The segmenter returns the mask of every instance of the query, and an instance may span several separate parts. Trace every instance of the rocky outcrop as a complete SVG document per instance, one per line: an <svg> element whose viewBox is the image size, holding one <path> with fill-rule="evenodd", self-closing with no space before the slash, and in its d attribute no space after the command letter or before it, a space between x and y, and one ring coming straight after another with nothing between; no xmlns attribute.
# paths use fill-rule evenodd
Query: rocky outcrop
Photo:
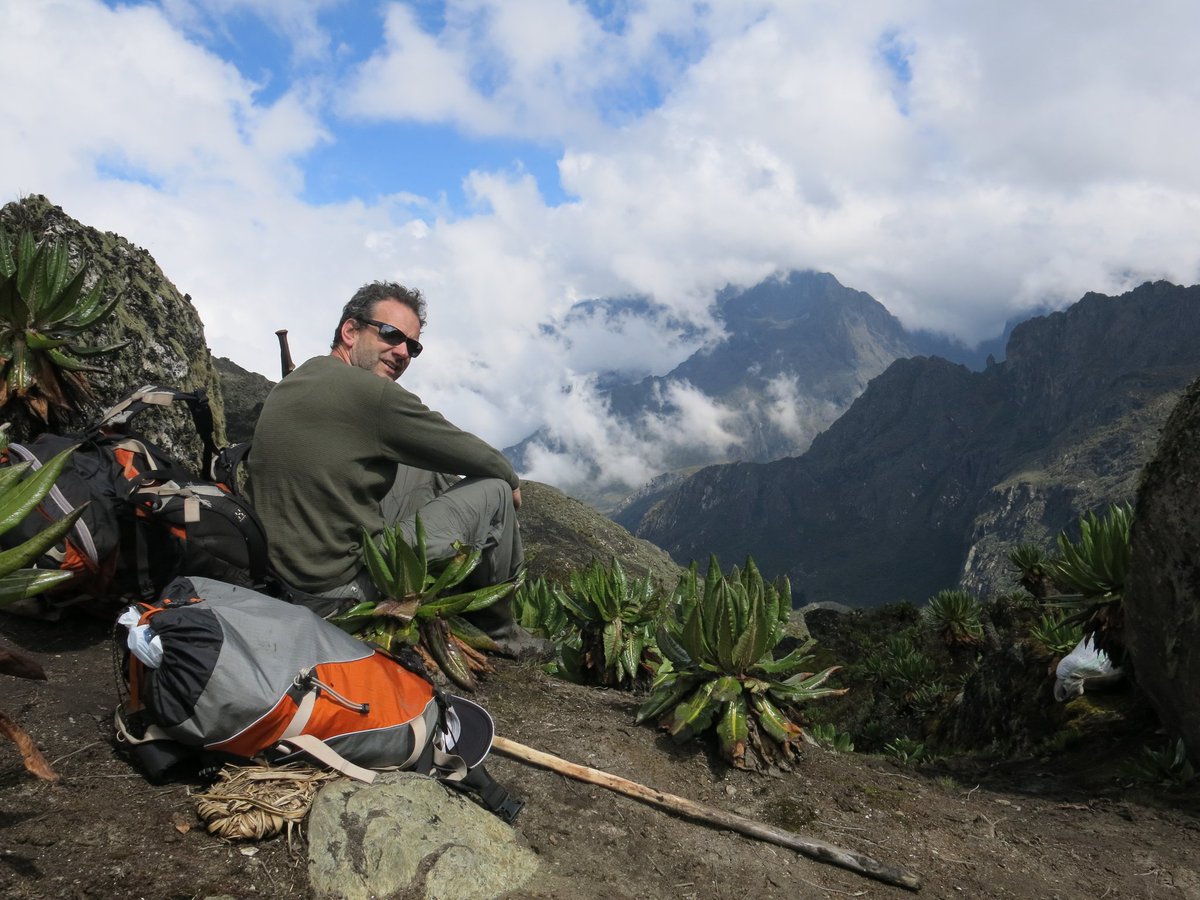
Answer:
<svg viewBox="0 0 1200 900"><path fill-rule="evenodd" d="M89 376L95 397L82 400L75 409L50 423L55 432L81 431L125 393L149 382L184 390L206 390L214 412L219 441L224 439L224 415L220 383L207 346L202 322L188 295L181 293L166 277L147 251L117 235L82 225L44 197L35 194L0 208L0 226L14 236L29 228L37 239L47 235L72 247L72 261L87 260L93 277L103 279L107 293L122 297L114 313L89 335L89 343L104 344L129 341L124 348L101 358L103 372ZM170 454L199 467L200 444L186 409L149 410L137 418L136 429L151 438Z"/></svg>
<svg viewBox="0 0 1200 900"><path fill-rule="evenodd" d="M1025 322L1013 331L1006 361L976 373L936 357L895 361L803 456L762 465L738 464L702 469L653 506L631 530L667 549L680 564L713 552L735 561L751 553L766 574L788 573L798 602L837 601L869 606L900 599L921 602L940 589L962 583L984 596L1013 588L1005 556L1017 542L1050 542L1084 511L1133 498L1140 469L1150 457L1166 414L1200 366L1200 290L1157 282L1116 298L1089 295L1066 311Z"/></svg>
<svg viewBox="0 0 1200 900"><path fill-rule="evenodd" d="M258 373L247 371L229 359L222 357L214 357L214 364L220 379L224 401L226 430L229 442L233 443L252 440L254 429L266 398L275 383Z"/></svg>
<svg viewBox="0 0 1200 900"><path fill-rule="evenodd" d="M662 587L669 589L677 584L681 570L662 549L647 541L635 538L624 529L589 506L564 494L556 488L533 481L524 481L521 488L523 501L519 515L529 578L543 577L557 583L567 582L571 571L587 568L594 560L607 564L616 558L628 576L640 578L648 574Z"/></svg>
<svg viewBox="0 0 1200 900"><path fill-rule="evenodd" d="M1173 735L1182 737L1193 762L1200 766L1200 696L1195 689L1200 679L1200 579L1200 429L1200 381L1193 383L1168 420L1156 455L1145 470L1136 505L1132 539L1132 560L1125 593L1126 640L1137 683Z"/></svg>
<svg viewBox="0 0 1200 900"><path fill-rule="evenodd" d="M447 898L483 900L519 891L538 870L538 860L516 831L483 808L431 778L410 773L394 773L381 776L369 787L343 778L324 787L314 801L308 816L309 876L312 895L323 900L366 900L378 897Z"/></svg>

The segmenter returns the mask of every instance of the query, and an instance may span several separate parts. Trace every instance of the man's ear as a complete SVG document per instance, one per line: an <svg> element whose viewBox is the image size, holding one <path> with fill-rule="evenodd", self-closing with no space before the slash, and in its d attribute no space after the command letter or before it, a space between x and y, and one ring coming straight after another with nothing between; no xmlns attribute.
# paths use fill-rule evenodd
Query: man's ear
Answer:
<svg viewBox="0 0 1200 900"><path fill-rule="evenodd" d="M348 348L352 348L356 341L359 328L358 323L353 319L347 319L342 324L339 330L339 334L341 339L341 343Z"/></svg>

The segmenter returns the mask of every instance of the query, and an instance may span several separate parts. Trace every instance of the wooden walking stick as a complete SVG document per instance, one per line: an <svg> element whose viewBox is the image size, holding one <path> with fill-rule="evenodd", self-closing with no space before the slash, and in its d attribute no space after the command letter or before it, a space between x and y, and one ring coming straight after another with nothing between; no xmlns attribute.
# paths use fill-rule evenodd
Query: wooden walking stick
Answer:
<svg viewBox="0 0 1200 900"><path fill-rule="evenodd" d="M906 870L889 866L868 856L811 839L675 795L653 789L639 783L592 768L576 764L497 735L493 740L493 748L504 755L608 789L699 822L707 823L795 850L813 860L838 866L876 880L915 891L921 888L921 877Z"/></svg>
<svg viewBox="0 0 1200 900"><path fill-rule="evenodd" d="M275 332L279 342L280 348L281 370L281 378L285 377L293 371L296 367L291 357L287 329L280 329Z"/></svg>

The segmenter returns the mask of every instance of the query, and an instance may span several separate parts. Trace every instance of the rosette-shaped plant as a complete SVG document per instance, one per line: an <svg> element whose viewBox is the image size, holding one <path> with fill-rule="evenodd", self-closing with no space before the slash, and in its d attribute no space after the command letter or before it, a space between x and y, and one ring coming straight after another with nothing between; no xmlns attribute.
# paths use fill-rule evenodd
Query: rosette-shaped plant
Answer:
<svg viewBox="0 0 1200 900"><path fill-rule="evenodd" d="M980 604L970 593L960 590L942 590L930 599L924 611L924 618L939 634L948 646L975 646L981 642L983 634Z"/></svg>
<svg viewBox="0 0 1200 900"><path fill-rule="evenodd" d="M92 395L86 373L104 371L83 360L119 349L125 342L107 346L90 346L83 343L80 336L100 322L114 309L120 297L104 298L104 285L99 281L85 293L86 264L72 270L67 247L47 240L36 243L30 231L23 232L14 247L5 232L0 229L0 408L18 398L43 422L49 422L50 408L69 409L74 398Z"/></svg>
<svg viewBox="0 0 1200 900"><path fill-rule="evenodd" d="M676 594L679 619L658 629L658 647L666 659L656 678L651 695L638 711L638 722L656 718L678 743L715 727L722 756L737 767L761 770L772 763L784 767L794 758L803 735L796 709L801 703L846 693L824 685L839 666L814 673L809 671L811 640L778 660L773 652L785 635L791 611L790 585L785 577L772 584L766 583L750 557L741 571L735 567L727 578L722 575L716 557L712 557L702 586L693 571L685 575Z"/></svg>
<svg viewBox="0 0 1200 900"><path fill-rule="evenodd" d="M614 560L610 568L596 561L587 570L572 572L568 588L555 590L555 596L579 634L579 641L569 640L559 646L560 673L571 680L617 687L631 687L638 679L648 679L659 659L653 637L665 608L667 595L655 589L650 576L630 582L618 561Z"/></svg>
<svg viewBox="0 0 1200 900"><path fill-rule="evenodd" d="M1111 505L1102 519L1091 512L1079 518L1080 539L1073 543L1064 532L1058 538L1060 557L1050 563L1050 574L1057 585L1073 593L1063 596L1047 598L1051 605L1068 610L1067 622L1081 622L1084 636L1092 637L1095 648L1105 651L1116 665L1124 656L1124 619L1123 598L1125 582L1132 555L1130 538L1133 515L1132 505Z"/></svg>
<svg viewBox="0 0 1200 900"><path fill-rule="evenodd" d="M525 581L515 592L513 598L513 611L517 622L528 631L539 634L558 645L577 637L577 630L568 615L561 599L561 589L540 577Z"/></svg>
<svg viewBox="0 0 1200 900"><path fill-rule="evenodd" d="M475 673L490 669L480 650L496 648L493 642L461 616L492 605L517 587L517 582L508 582L463 593L451 593L480 563L480 550L457 547L453 558L432 561L427 558L425 529L418 514L415 524L414 544L410 547L402 536L399 527L385 528L378 543L363 529L363 560L382 600L364 602L330 620L364 640L371 641L390 651L394 643L414 645L456 685L469 690L476 686Z"/></svg>

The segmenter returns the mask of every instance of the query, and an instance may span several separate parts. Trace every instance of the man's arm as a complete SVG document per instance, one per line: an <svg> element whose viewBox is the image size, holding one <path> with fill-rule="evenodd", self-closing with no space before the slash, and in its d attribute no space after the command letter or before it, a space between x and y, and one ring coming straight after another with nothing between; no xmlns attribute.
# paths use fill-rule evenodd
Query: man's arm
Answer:
<svg viewBox="0 0 1200 900"><path fill-rule="evenodd" d="M401 463L428 470L466 476L502 478L514 489L514 505L519 504L519 480L511 464L502 453L476 436L453 425L439 413L430 409L413 393L393 382L381 380L379 412L377 419L378 436L385 454Z"/></svg>

